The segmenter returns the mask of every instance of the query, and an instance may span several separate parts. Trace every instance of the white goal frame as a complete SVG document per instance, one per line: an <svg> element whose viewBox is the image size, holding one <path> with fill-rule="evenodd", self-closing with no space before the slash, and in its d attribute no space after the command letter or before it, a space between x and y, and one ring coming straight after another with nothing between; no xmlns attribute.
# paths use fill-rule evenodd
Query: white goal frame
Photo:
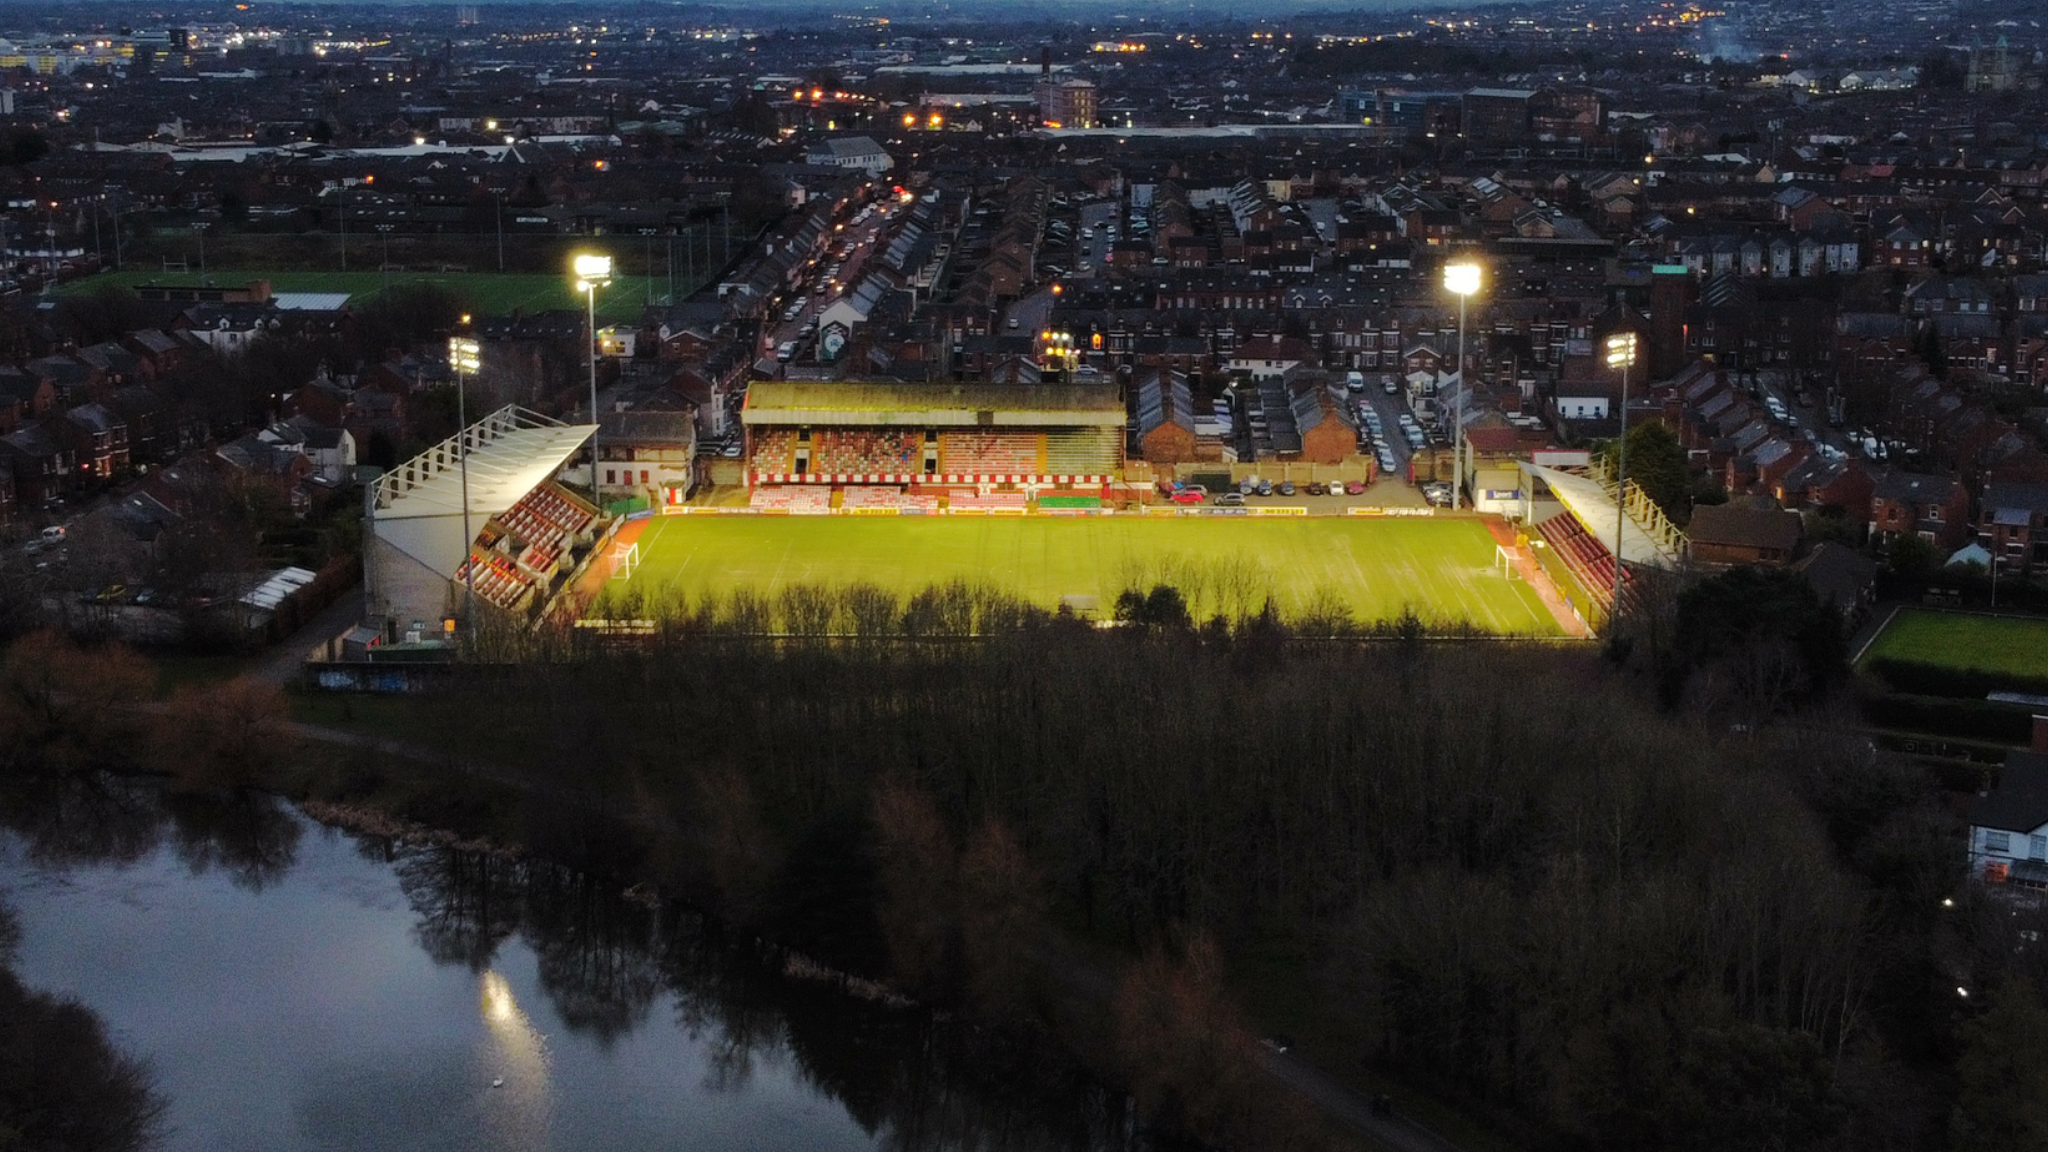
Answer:
<svg viewBox="0 0 2048 1152"><path fill-rule="evenodd" d="M616 580L629 579L640 562L639 546L637 541L626 545L614 548L612 556L612 569L609 579Z"/></svg>

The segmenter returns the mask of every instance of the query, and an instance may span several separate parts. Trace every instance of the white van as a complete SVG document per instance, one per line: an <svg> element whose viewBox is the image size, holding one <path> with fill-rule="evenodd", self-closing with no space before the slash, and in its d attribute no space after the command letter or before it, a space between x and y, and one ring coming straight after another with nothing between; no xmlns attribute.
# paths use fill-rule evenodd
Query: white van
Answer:
<svg viewBox="0 0 2048 1152"><path fill-rule="evenodd" d="M1365 380L1363 374L1357 371L1351 371L1346 374L1345 382L1347 390L1352 393L1362 393L1365 388Z"/></svg>
<svg viewBox="0 0 2048 1152"><path fill-rule="evenodd" d="M779 362L787 363L794 358L797 344L793 341L785 341L778 346L776 355Z"/></svg>

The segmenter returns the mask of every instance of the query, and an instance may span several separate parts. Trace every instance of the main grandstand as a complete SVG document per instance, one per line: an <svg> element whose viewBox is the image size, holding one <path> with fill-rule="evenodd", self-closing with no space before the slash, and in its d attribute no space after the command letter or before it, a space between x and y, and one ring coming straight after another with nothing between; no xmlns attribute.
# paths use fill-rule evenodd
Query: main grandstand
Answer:
<svg viewBox="0 0 2048 1152"><path fill-rule="evenodd" d="M1624 596L1633 581L1632 569L1653 568L1672 571L1684 563L1688 548L1686 537L1632 481L1621 496L1611 477L1524 463L1522 520L1532 526L1584 590L1588 606L1601 616L1611 613L1617 558L1621 564ZM1557 513L1536 523L1533 496L1539 485L1548 489L1561 506Z"/></svg>
<svg viewBox="0 0 2048 1152"><path fill-rule="evenodd" d="M367 621L379 631L384 643L441 641L461 615L467 589L473 585L479 612L496 612L523 622L547 615L597 554L611 526L590 503L550 480L595 431L595 425L568 425L510 405L491 414L380 477L366 495L365 598Z"/></svg>
<svg viewBox="0 0 2048 1152"><path fill-rule="evenodd" d="M910 511L935 506L942 497L955 506L1022 507L1031 496L1057 493L1102 495L1119 476L1123 465L1124 402L1113 382L1015 386L972 384L854 384L763 381L751 385L742 418L748 437L749 482L755 507L800 509L832 501L835 488L842 507L893 507Z"/></svg>

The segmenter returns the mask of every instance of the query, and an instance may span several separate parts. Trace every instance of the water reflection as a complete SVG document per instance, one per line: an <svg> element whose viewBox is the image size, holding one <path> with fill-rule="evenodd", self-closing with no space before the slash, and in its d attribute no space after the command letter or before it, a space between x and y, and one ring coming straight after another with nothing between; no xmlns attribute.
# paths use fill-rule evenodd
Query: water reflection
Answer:
<svg viewBox="0 0 2048 1152"><path fill-rule="evenodd" d="M539 1149L549 1146L551 1102L546 1041L519 1006L509 982L496 971L485 971L480 978L482 1016L491 1036L485 1061L492 1098L485 1102L483 1122L494 1146L511 1149Z"/></svg>
<svg viewBox="0 0 2048 1152"><path fill-rule="evenodd" d="M1127 1149L1153 1146L1132 1129L1123 1098L1071 1072L1064 1063L1039 1048L941 1020L925 1010L889 1006L846 994L835 982L785 976L786 954L680 905L649 906L574 870L437 846L394 849L394 864L417 917L419 939L441 963L471 966L516 936L534 951L541 988L564 1027L606 1051L646 1025L650 1008L664 992L672 997L674 1025L700 1047L704 1090L743 1094L766 1069L785 1071L837 1100L879 1146L897 1149ZM484 1010L495 1030L518 1010L502 977L487 968L481 972ZM507 1072L505 1091L519 1083Z"/></svg>
<svg viewBox="0 0 2048 1152"><path fill-rule="evenodd" d="M156 779L83 773L14 778L0 781L0 827L19 835L29 859L46 868L135 863L157 849L168 837L182 862L196 876L219 870L238 886L256 892L282 880L292 869L306 822L274 796L250 791L171 793Z"/></svg>
<svg viewBox="0 0 2048 1152"><path fill-rule="evenodd" d="M584 1150L678 1144L711 1149L864 1147L1099 1152L1153 1147L1130 1123L1122 1097L1074 1074L1043 1050L947 1022L928 1012L848 996L834 981L792 978L785 953L678 904L630 900L613 884L561 866L439 844L406 844L322 829L270 798L251 794L167 796L153 782L105 776L0 785L1 861L11 846L46 871L107 868L94 882L42 886L44 936L72 933L52 954L103 949L128 957L121 970L73 986L155 1034L194 1134L178 1147ZM233 883L176 885L174 874Z"/></svg>

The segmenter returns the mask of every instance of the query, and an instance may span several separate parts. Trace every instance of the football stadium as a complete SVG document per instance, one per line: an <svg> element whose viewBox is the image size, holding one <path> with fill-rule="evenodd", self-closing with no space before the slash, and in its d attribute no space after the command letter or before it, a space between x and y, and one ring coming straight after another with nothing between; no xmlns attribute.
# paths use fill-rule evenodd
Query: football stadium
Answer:
<svg viewBox="0 0 2048 1152"><path fill-rule="evenodd" d="M935 585L964 583L1102 620L1122 593L1173 585L1197 619L1246 619L1270 607L1289 620L1345 618L1362 627L1414 616L1437 632L1587 638L1607 614L1618 560L1622 574L1681 563L1686 542L1632 486L1624 496L1597 474L1522 465L1520 522L1420 507L1324 507L1262 501L1253 506L1166 502L1123 458L1125 407L1116 385L834 384L755 382L746 400L745 502L671 503L643 517L608 516L557 477L595 430L506 408L382 477L371 502L365 577L379 644L449 645L469 612L529 625L580 618L617 621L688 612L745 590L770 599L793 587L884 589L901 601Z"/></svg>

